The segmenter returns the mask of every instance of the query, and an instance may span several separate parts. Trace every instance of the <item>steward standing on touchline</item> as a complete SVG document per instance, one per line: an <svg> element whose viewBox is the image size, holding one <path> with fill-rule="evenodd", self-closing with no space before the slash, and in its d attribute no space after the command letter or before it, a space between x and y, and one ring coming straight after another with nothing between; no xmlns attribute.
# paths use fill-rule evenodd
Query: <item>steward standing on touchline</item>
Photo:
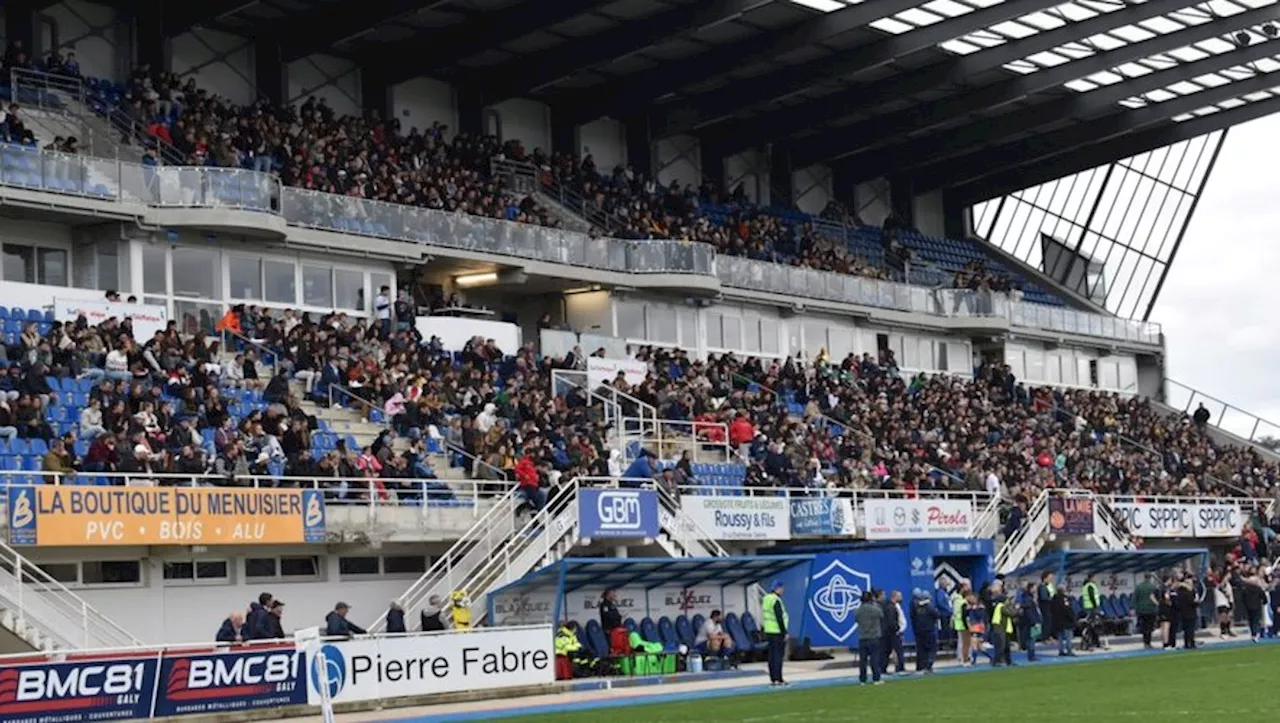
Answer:
<svg viewBox="0 0 1280 723"><path fill-rule="evenodd" d="M768 667L771 685L776 686L788 686L783 677L783 664L785 656L789 619L782 597L783 585L780 580L774 580L771 584L768 593L762 598L761 627L768 643Z"/></svg>

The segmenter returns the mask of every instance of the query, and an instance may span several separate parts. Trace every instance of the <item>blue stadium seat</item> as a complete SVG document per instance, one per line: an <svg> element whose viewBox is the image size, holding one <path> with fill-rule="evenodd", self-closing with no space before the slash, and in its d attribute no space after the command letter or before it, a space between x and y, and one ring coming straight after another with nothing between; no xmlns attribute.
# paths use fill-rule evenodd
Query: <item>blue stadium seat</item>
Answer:
<svg viewBox="0 0 1280 723"><path fill-rule="evenodd" d="M680 643L685 645L692 649L696 638L696 632L693 628L689 619L686 615L682 614L676 618L675 625L675 629L677 637Z"/></svg>
<svg viewBox="0 0 1280 723"><path fill-rule="evenodd" d="M658 620L658 631L662 643L667 650L674 650L678 649L680 643L675 626L668 617L664 616Z"/></svg>

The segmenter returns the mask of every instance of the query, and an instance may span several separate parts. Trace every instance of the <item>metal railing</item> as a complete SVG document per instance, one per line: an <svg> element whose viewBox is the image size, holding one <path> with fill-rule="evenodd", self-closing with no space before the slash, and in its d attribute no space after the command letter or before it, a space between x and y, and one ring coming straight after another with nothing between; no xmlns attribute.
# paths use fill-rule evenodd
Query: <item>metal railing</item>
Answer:
<svg viewBox="0 0 1280 723"><path fill-rule="evenodd" d="M1209 424L1243 441L1261 446L1274 453L1280 453L1280 444L1274 450L1266 442L1271 439L1280 442L1280 425L1265 419L1192 387L1165 377L1165 404L1192 416L1200 404L1210 412Z"/></svg>
<svg viewBox="0 0 1280 723"><path fill-rule="evenodd" d="M712 462L721 463L732 462L734 456L728 441L728 425L723 423L664 419L650 420L638 417L622 416L621 421L623 430L624 458L629 461L635 458L630 453L630 443L636 442L643 448L655 452L659 459L670 459L680 457L685 451L689 452L693 463ZM718 442L710 438L718 431L721 438Z"/></svg>
<svg viewBox="0 0 1280 723"><path fill-rule="evenodd" d="M278 214L291 226L410 242L432 246L632 274L686 274L717 277L723 286L942 316L1002 319L1011 325L1151 344L1162 343L1160 325L1013 300L1004 293L929 288L716 254L710 244L665 240L624 241L519 223L287 187L274 175L239 169L203 167L158 167L40 151L20 146L0 145L0 185L96 199L163 207L236 209ZM991 300L969 304L964 300L975 293Z"/></svg>
<svg viewBox="0 0 1280 723"><path fill-rule="evenodd" d="M660 486L652 486L657 490L661 508L660 526L674 543L688 556L696 556L699 551L715 557L726 557L731 554L695 519L680 508L680 502Z"/></svg>
<svg viewBox="0 0 1280 723"><path fill-rule="evenodd" d="M442 556L397 599L406 611L423 607L432 595L439 594L446 599L452 591L461 589L462 580L492 557L515 530L515 511L521 496L515 487L508 486L507 490ZM377 632L385 628L386 614L385 610L369 627L370 632Z"/></svg>
<svg viewBox="0 0 1280 723"><path fill-rule="evenodd" d="M81 78L33 70L14 68L9 75L14 99L18 102L46 110L66 113L77 120L88 136L97 134L90 119L99 118L126 143L155 150L158 162L170 165L182 165L184 158L181 152L152 133L144 119L137 118L120 106L95 105L92 92ZM102 139L91 139L82 147L89 148L96 147L92 141ZM117 158L120 150L119 144L111 141Z"/></svg>
<svg viewBox="0 0 1280 723"><path fill-rule="evenodd" d="M349 477L247 476L226 477L209 474L199 475L164 473L129 473L84 471L76 473L0 470L0 486L14 488L26 486L38 487L50 485L87 486L83 481L91 479L113 486L156 487L221 487L239 489L314 489L323 491L326 504L346 506L379 507L427 507L433 502L471 502L474 509L479 509L484 503L499 499L513 488L506 480L450 480L434 478ZM0 495L0 510L7 506L7 497ZM431 485L444 484L447 490Z"/></svg>
<svg viewBox="0 0 1280 723"><path fill-rule="evenodd" d="M447 454L455 454L460 456L469 463L468 467L473 477L478 477L481 469L486 470L493 475L490 479L507 481L511 480L506 471L481 459L475 455L469 453L460 446L452 442L444 441L444 448Z"/></svg>
<svg viewBox="0 0 1280 723"><path fill-rule="evenodd" d="M1162 339L1161 327L1156 323L1128 320L1065 308L1018 301L1006 293L932 288L729 256L719 256L716 260L716 273L722 284L730 287L947 317L986 319L1003 319L1013 326L1039 329L1159 345Z"/></svg>
<svg viewBox="0 0 1280 723"><path fill-rule="evenodd" d="M16 625L22 628L30 625L37 628L37 633L67 648L88 648L130 646L141 645L141 640L133 635L4 542L0 540L0 597L12 613Z"/></svg>
<svg viewBox="0 0 1280 723"><path fill-rule="evenodd" d="M259 353L259 359L276 373L279 371L279 353L267 346L265 342L253 339L226 329L220 332L223 342L222 347L224 351L230 351L234 353L235 347L229 342L233 340Z"/></svg>

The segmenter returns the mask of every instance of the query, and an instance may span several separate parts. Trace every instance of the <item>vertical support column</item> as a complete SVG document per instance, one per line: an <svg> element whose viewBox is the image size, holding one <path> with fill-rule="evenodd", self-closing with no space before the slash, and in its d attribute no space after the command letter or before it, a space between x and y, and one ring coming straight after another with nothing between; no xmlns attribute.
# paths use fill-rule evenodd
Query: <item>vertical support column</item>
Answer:
<svg viewBox="0 0 1280 723"><path fill-rule="evenodd" d="M946 238L961 239L969 237L972 233L971 220L968 207L951 190L943 190L943 199L944 226Z"/></svg>
<svg viewBox="0 0 1280 723"><path fill-rule="evenodd" d="M790 148L784 143L775 143L770 146L769 153L769 170L770 204L775 207L791 209L795 207L795 195L793 165L791 161Z"/></svg>
<svg viewBox="0 0 1280 723"><path fill-rule="evenodd" d="M551 110L551 131L552 153L564 153L578 158L581 154L578 126L569 110L563 107L553 106Z"/></svg>
<svg viewBox="0 0 1280 723"><path fill-rule="evenodd" d="M465 86L457 88L456 93L460 132L472 135L483 135L483 113L484 109L483 96L479 89Z"/></svg>
<svg viewBox="0 0 1280 723"><path fill-rule="evenodd" d="M390 120L394 115L391 86L387 81L387 75L383 69L371 66L364 66L361 71L361 95L362 107L368 110L376 111L377 115L385 121Z"/></svg>
<svg viewBox="0 0 1280 723"><path fill-rule="evenodd" d="M5 37L7 46L11 47L18 43L29 60L34 60L36 51L35 44L35 26L36 4L30 0L7 0L4 4ZM7 76L3 81L8 82Z"/></svg>
<svg viewBox="0 0 1280 723"><path fill-rule="evenodd" d="M725 164L725 152L705 138L699 145L700 159L702 174L720 193L726 194L730 191L727 187L727 178Z"/></svg>
<svg viewBox="0 0 1280 723"><path fill-rule="evenodd" d="M273 33L261 33L254 36L255 87L257 96L263 98L276 105L284 105L287 99L287 68L284 63L281 49L278 37Z"/></svg>
<svg viewBox="0 0 1280 723"><path fill-rule="evenodd" d="M902 177L890 178L890 207L894 215L904 224L911 227L915 227L914 204L914 184L910 178Z"/></svg>
<svg viewBox="0 0 1280 723"><path fill-rule="evenodd" d="M855 196L856 182L846 166L838 163L832 167L832 188L833 198L851 213L856 212L857 208Z"/></svg>
<svg viewBox="0 0 1280 723"><path fill-rule="evenodd" d="M155 71L168 71L166 40L163 29L163 3L159 0L141 0L135 5L134 32L133 40L134 46L134 58L118 58L126 66L121 73L121 77L127 77L128 67L134 60L139 65L148 65Z"/></svg>
<svg viewBox="0 0 1280 723"><path fill-rule="evenodd" d="M654 168L653 155L653 146L648 117L642 113L625 118L627 162L636 172L651 176Z"/></svg>

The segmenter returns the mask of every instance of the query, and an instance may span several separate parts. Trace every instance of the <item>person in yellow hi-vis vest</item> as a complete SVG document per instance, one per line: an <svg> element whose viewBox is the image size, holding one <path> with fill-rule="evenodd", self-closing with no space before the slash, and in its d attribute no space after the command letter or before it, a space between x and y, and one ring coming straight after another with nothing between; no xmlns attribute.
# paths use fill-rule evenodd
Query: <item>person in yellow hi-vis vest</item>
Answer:
<svg viewBox="0 0 1280 723"><path fill-rule="evenodd" d="M783 585L780 580L774 580L771 584L768 593L763 596L761 604L761 627L768 644L768 668L772 686L788 686L783 677L783 665L785 656L789 622L789 617L782 599Z"/></svg>
<svg viewBox="0 0 1280 723"><path fill-rule="evenodd" d="M454 590L451 595L451 607L453 627L456 630L469 630L471 627L471 601L468 593L464 590Z"/></svg>

